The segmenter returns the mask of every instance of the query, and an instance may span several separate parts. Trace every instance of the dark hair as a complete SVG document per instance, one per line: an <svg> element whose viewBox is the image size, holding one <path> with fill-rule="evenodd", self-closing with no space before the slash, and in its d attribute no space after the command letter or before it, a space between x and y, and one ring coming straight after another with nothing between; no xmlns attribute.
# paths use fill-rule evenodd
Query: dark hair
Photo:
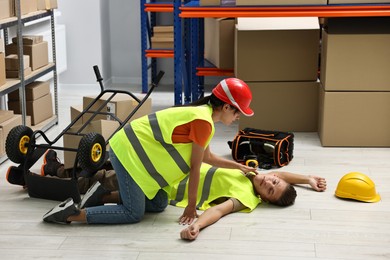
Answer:
<svg viewBox="0 0 390 260"><path fill-rule="evenodd" d="M288 184L285 190L282 194L278 200L272 202L272 204L274 204L280 206L289 206L293 204L294 204L297 194L295 189L292 184Z"/></svg>

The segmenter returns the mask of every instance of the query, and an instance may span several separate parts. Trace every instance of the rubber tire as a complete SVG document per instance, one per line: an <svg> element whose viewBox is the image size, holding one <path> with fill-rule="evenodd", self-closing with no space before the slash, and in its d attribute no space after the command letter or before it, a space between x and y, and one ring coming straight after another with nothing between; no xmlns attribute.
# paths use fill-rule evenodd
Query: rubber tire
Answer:
<svg viewBox="0 0 390 260"><path fill-rule="evenodd" d="M6 153L8 158L13 162L19 164L23 162L25 160L27 153L28 150L26 145L30 140L33 134L33 130L30 127L22 125L21 125L13 127L7 136L5 146Z"/></svg>
<svg viewBox="0 0 390 260"><path fill-rule="evenodd" d="M105 164L106 150L105 140L103 136L97 133L93 132L85 135L80 141L78 149L78 161L80 168L90 173L95 172L101 168Z"/></svg>

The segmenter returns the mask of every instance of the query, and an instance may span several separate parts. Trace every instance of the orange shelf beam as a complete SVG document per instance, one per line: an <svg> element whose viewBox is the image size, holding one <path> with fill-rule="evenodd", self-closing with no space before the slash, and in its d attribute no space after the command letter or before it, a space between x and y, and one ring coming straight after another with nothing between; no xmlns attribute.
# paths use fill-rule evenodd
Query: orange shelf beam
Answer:
<svg viewBox="0 0 390 260"><path fill-rule="evenodd" d="M234 69L223 69L215 68L201 67L197 67L196 70L197 70L196 75L199 76L234 76Z"/></svg>
<svg viewBox="0 0 390 260"><path fill-rule="evenodd" d="M258 7L254 6L250 7L237 6L233 7L223 7L185 6L180 7L181 12L179 16L183 18L223 17L305 17L309 16L316 17L353 17L386 16L390 16L390 5L359 5L353 6L347 5L349 6L301 6L297 7L293 6L275 7Z"/></svg>
<svg viewBox="0 0 390 260"><path fill-rule="evenodd" d="M148 3L145 4L145 9L143 9L147 12L173 12L174 10L173 4L160 4L152 3L154 4Z"/></svg>
<svg viewBox="0 0 390 260"><path fill-rule="evenodd" d="M149 58L173 58L174 56L174 50L168 50L154 49L150 49L145 51L145 56Z"/></svg>

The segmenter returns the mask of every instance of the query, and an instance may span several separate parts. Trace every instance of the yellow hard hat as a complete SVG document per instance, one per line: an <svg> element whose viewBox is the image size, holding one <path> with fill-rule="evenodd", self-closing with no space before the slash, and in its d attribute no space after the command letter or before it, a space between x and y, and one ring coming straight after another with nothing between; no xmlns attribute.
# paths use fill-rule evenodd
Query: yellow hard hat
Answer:
<svg viewBox="0 0 390 260"><path fill-rule="evenodd" d="M358 172L350 172L342 177L339 182L336 189L335 194L337 197L357 200L365 202L377 202L381 199L379 194L376 191L374 182L366 175L362 173Z"/></svg>

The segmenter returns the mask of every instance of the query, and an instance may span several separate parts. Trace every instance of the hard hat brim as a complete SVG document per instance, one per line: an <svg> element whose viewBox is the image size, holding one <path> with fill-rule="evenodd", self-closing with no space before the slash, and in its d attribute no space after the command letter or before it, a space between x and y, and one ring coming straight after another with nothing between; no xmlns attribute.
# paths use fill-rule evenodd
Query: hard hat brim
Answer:
<svg viewBox="0 0 390 260"><path fill-rule="evenodd" d="M240 107L239 109L241 112L243 114L248 117L250 117L254 115L254 111L252 109L248 107L249 108L247 108L244 110L243 111Z"/></svg>
<svg viewBox="0 0 390 260"><path fill-rule="evenodd" d="M364 202L370 203L374 203L380 201L381 199L380 195L378 194L377 194L373 197L368 198L366 197L356 196L352 196L349 194L345 194L341 192L337 192L336 190L335 195L337 197L343 199L349 199Z"/></svg>

